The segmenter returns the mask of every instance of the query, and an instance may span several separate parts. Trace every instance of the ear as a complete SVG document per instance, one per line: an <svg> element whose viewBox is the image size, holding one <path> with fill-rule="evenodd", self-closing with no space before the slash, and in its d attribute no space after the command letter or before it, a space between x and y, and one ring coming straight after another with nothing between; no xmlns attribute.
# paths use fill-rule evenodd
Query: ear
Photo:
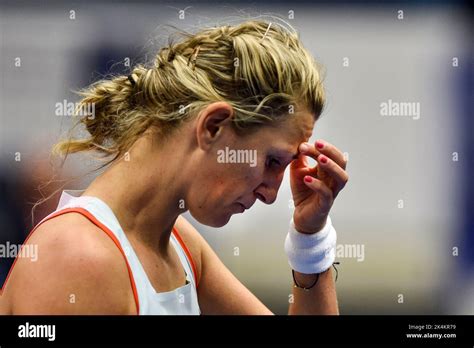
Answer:
<svg viewBox="0 0 474 348"><path fill-rule="evenodd" d="M223 102L214 102L205 107L199 114L196 125L196 131L198 146L203 149L208 149L222 135L224 128L232 122L233 112L233 108L229 103Z"/></svg>

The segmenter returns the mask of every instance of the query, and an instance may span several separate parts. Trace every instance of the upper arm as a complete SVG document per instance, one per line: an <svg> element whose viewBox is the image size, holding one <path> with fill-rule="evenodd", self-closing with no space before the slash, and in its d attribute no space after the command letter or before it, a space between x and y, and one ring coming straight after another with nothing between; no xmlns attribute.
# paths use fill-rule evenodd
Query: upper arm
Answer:
<svg viewBox="0 0 474 348"><path fill-rule="evenodd" d="M177 222L178 228L186 243L190 249L197 264L199 285L198 288L198 299L202 314L245 314L249 315L268 314L273 314L264 304L241 283L222 262L206 241L196 230L193 226L182 217L180 217Z"/></svg>
<svg viewBox="0 0 474 348"><path fill-rule="evenodd" d="M118 249L104 232L83 217L77 214L69 213L46 222L37 229L26 244L37 246L38 256L36 261L25 258L18 258L5 290L9 301L12 314L136 314L136 309L129 299L133 299L126 264Z"/></svg>

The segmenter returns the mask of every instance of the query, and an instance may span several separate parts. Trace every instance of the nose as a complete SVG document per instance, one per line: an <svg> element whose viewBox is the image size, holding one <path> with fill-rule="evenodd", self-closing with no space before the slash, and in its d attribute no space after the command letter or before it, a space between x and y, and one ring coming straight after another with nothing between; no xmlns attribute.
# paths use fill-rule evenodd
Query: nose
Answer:
<svg viewBox="0 0 474 348"><path fill-rule="evenodd" d="M269 205L274 203L277 197L278 191L282 181L283 177L283 173L280 175L274 175L263 181L254 191L256 197L264 203Z"/></svg>

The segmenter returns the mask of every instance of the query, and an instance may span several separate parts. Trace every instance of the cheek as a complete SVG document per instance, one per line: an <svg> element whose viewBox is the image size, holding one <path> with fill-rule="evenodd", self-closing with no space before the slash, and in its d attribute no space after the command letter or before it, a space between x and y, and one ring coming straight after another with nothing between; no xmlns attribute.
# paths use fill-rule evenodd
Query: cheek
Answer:
<svg viewBox="0 0 474 348"><path fill-rule="evenodd" d="M210 187L213 191L213 198L218 201L215 207L217 209L233 204L238 200L243 198L248 199L249 196L258 184L259 180L258 172L247 166L235 165L231 165L226 168L225 174L215 179Z"/></svg>
<svg viewBox="0 0 474 348"><path fill-rule="evenodd" d="M208 168L196 177L192 199L194 203L197 203L198 207L202 209L215 209L235 199L235 193L240 189L241 185L245 182L236 170L235 166L229 165L217 165L212 168Z"/></svg>
<svg viewBox="0 0 474 348"><path fill-rule="evenodd" d="M249 191L253 191L262 181L263 175L262 168L259 166L251 167L247 165L242 165L238 168L234 168L234 169L229 176L232 178L230 185L241 191L244 191L244 193L248 193Z"/></svg>
<svg viewBox="0 0 474 348"><path fill-rule="evenodd" d="M206 201L206 205L215 209L235 203L235 201L243 197L247 198L261 182L262 175L260 167L251 167L247 165L239 164L240 165L235 164L231 165L227 165L213 175L206 178L206 184L202 186L202 195L207 197Z"/></svg>

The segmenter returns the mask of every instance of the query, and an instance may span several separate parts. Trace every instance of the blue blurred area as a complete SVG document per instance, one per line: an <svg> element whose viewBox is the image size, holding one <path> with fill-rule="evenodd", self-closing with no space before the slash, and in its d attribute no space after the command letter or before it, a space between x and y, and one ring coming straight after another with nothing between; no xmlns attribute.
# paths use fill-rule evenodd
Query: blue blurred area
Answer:
<svg viewBox="0 0 474 348"><path fill-rule="evenodd" d="M459 75L460 94L459 99L460 113L462 116L462 120L465 142L463 147L465 156L465 169L463 173L463 185L462 190L464 214L465 221L462 236L459 243L462 247L462 251L460 255L462 261L461 265L465 270L466 273L474 273L474 174L474 116L473 112L474 94L474 57L472 56L466 62L465 70L463 68Z"/></svg>
<svg viewBox="0 0 474 348"><path fill-rule="evenodd" d="M1 228L0 239L0 245L7 245L7 242L13 244L22 244L25 237L24 233L27 229L24 219L21 203L21 201L18 196L21 192L18 184L15 180L15 176L3 167L1 167L0 174L0 224ZM13 262L13 258L2 258L0 265L0 284L3 284L10 267Z"/></svg>

